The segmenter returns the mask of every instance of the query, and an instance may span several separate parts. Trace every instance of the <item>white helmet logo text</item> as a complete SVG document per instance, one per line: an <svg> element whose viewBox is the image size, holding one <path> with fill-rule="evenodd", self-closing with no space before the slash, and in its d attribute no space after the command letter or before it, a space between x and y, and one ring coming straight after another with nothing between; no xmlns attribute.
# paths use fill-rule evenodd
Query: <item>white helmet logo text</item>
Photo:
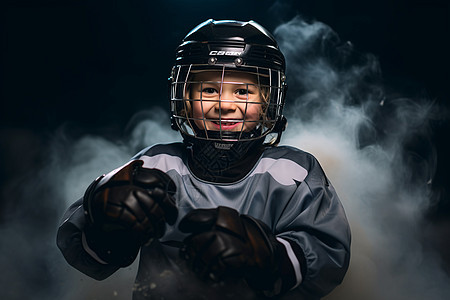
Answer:
<svg viewBox="0 0 450 300"><path fill-rule="evenodd" d="M220 51L212 50L214 51L210 51L209 55L214 56L223 56L221 55L230 56L240 56L242 52L236 51Z"/></svg>

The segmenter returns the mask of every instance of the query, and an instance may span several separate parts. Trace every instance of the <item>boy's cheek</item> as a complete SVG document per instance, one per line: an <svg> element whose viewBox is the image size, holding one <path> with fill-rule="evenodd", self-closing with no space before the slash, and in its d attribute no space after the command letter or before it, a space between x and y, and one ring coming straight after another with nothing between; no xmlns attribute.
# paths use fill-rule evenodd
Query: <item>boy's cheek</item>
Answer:
<svg viewBox="0 0 450 300"><path fill-rule="evenodd" d="M261 114L261 111L258 104L258 107L254 107L249 106L245 115L246 116L246 120L252 121L254 121L258 120ZM252 123L253 124L255 122L252 122Z"/></svg>
<svg viewBox="0 0 450 300"><path fill-rule="evenodd" d="M194 122L199 129L206 129L204 128L204 124L203 122L199 120L195 120Z"/></svg>

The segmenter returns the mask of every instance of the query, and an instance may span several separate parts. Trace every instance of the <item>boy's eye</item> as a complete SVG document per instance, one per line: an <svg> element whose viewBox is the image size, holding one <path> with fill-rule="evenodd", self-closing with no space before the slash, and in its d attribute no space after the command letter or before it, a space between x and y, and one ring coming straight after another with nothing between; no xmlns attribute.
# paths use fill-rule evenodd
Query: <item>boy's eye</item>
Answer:
<svg viewBox="0 0 450 300"><path fill-rule="evenodd" d="M217 93L217 90L213 88L204 88L202 91L203 93L208 94L212 94Z"/></svg>
<svg viewBox="0 0 450 300"><path fill-rule="evenodd" d="M235 92L239 95L247 95L249 93L248 89L239 89Z"/></svg>

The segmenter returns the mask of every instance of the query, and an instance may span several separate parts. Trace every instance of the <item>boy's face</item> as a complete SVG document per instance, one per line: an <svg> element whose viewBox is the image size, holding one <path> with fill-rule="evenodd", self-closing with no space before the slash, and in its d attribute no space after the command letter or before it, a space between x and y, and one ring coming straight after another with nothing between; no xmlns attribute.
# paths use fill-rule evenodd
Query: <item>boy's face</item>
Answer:
<svg viewBox="0 0 450 300"><path fill-rule="evenodd" d="M260 119L263 102L256 75L241 72L231 71L225 72L222 80L222 71L206 71L195 74L192 81L196 81L190 85L189 95L189 99L192 99L192 112L195 124L201 129L216 131L249 131L256 127Z"/></svg>

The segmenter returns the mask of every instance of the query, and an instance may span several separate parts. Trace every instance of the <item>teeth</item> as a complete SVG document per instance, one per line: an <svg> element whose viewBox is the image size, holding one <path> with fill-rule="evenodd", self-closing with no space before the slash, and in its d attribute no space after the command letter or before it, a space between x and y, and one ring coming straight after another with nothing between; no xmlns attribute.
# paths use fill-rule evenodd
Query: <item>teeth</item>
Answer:
<svg viewBox="0 0 450 300"><path fill-rule="evenodd" d="M238 122L223 122L221 123L217 121L214 121L214 123L218 125L222 125L227 126L234 125Z"/></svg>

